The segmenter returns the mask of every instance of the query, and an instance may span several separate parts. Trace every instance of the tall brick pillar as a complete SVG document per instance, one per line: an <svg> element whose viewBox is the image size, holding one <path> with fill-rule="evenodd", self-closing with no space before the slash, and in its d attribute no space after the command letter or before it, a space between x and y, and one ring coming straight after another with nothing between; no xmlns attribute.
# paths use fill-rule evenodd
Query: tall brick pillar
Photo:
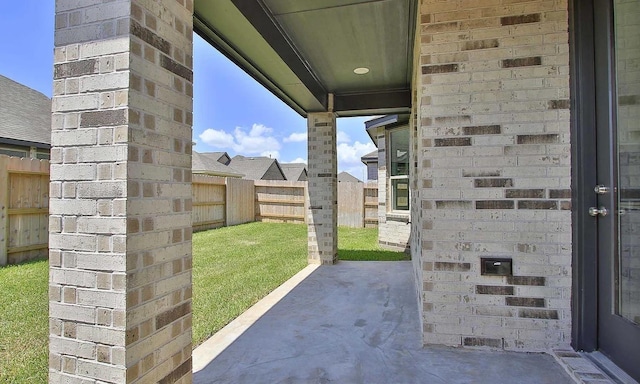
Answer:
<svg viewBox="0 0 640 384"><path fill-rule="evenodd" d="M336 118L334 112L314 113L308 114L308 189L309 193L308 230L309 243L308 256L309 264L334 264L337 260L337 160L336 137Z"/></svg>
<svg viewBox="0 0 640 384"><path fill-rule="evenodd" d="M412 222L421 242L413 242L411 251L422 291L421 301L424 343L530 351L543 351L568 345L571 337L571 263L572 257L569 41L569 5L567 0L445 2L437 0L422 0L417 32L420 64L415 82L418 93L416 177L414 181ZM509 259L512 268L493 274L483 269L482 265L504 265L498 259Z"/></svg>
<svg viewBox="0 0 640 384"><path fill-rule="evenodd" d="M50 382L140 383L145 382L186 383L191 381L191 213L192 37L193 0L132 0L98 1L56 0L56 24L51 166L50 245Z"/></svg>

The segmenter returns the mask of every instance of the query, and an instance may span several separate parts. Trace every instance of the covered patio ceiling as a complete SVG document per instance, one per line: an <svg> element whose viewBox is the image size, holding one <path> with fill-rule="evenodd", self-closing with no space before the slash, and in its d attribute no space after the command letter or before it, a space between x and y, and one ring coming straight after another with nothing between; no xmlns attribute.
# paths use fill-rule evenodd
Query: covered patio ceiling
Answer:
<svg viewBox="0 0 640 384"><path fill-rule="evenodd" d="M411 98L410 86L413 63L413 40L418 0L195 0L194 30L201 36L273 93L303 116L313 112L334 111L340 117L410 112ZM355 74L356 68L368 68L367 74Z"/></svg>

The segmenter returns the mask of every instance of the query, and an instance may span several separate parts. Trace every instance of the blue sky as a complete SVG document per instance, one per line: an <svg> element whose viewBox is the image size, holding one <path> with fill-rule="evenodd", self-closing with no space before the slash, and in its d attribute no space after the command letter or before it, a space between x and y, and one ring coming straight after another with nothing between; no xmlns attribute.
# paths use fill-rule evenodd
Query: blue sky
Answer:
<svg viewBox="0 0 640 384"><path fill-rule="evenodd" d="M282 162L307 161L306 120L273 95L196 35L194 39L194 115L193 138L196 143L195 150L200 152L213 151L226 151L232 156L239 154L247 156L271 155ZM50 97L52 93L54 0L1 0L0 7L0 74L41 92ZM365 177L365 167L360 161L361 156L374 150L374 146L364 129L364 122L370 118L338 118L338 171L346 171L361 179Z"/></svg>

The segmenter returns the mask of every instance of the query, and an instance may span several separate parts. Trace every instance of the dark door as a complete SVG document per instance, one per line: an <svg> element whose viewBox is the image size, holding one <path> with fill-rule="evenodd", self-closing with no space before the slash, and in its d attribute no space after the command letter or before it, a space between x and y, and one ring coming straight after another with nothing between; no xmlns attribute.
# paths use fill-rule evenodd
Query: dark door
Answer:
<svg viewBox="0 0 640 384"><path fill-rule="evenodd" d="M634 378L640 380L640 0L595 0L595 46L597 166L597 186L593 186L597 199L597 205L590 208L589 214L597 221L598 252L597 256L598 268L598 349Z"/></svg>

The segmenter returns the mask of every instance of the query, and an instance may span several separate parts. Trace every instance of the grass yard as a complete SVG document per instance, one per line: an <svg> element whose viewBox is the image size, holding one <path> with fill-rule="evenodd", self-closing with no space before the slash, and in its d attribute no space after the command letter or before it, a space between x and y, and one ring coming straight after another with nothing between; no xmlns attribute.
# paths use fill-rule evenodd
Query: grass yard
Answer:
<svg viewBox="0 0 640 384"><path fill-rule="evenodd" d="M48 373L48 262L44 260L0 268L0 337L0 383L46 383Z"/></svg>
<svg viewBox="0 0 640 384"><path fill-rule="evenodd" d="M194 347L204 341L307 265L307 226L297 224L265 223L251 223L237 226L196 233L193 238L193 333ZM359 229L340 227L338 230L339 248L338 252L340 260L392 261L409 259L407 254L380 250L377 244L377 228Z"/></svg>
<svg viewBox="0 0 640 384"><path fill-rule="evenodd" d="M307 265L306 257L307 247L306 226L294 224L266 223L251 223L243 225L216 229L193 234L193 342L195 347L201 343Z"/></svg>
<svg viewBox="0 0 640 384"><path fill-rule="evenodd" d="M377 228L358 228L338 227L338 256L340 260L347 261L393 261L410 260L410 256L406 253L393 251L383 250L379 248L377 238L378 232Z"/></svg>
<svg viewBox="0 0 640 384"><path fill-rule="evenodd" d="M307 227L299 224L251 223L243 225L196 233L193 237L193 346L197 346L259 300L307 265ZM0 268L0 350L0 383L46 383L48 359L48 261L37 261L19 265ZM380 250L377 245L377 229L353 229L340 227L338 231L338 252L340 260L371 260L376 261L407 260L408 256L403 253Z"/></svg>

